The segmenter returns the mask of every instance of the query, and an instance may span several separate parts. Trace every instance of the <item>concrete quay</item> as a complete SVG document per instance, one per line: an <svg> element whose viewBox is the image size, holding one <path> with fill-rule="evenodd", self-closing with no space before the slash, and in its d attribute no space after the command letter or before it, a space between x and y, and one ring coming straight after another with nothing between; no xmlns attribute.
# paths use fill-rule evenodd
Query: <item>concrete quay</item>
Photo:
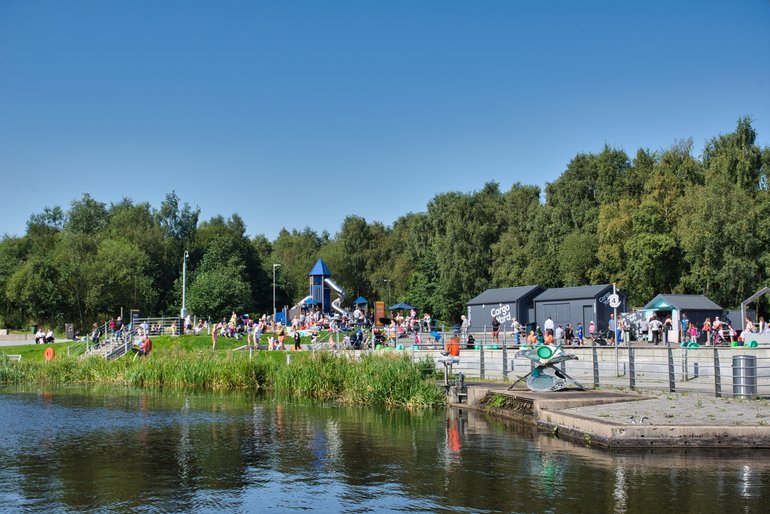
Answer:
<svg viewBox="0 0 770 514"><path fill-rule="evenodd" d="M539 430L567 440L585 445L612 448L770 448L770 401L721 398L695 393L646 393L606 390L570 390L548 393L538 393L527 391L507 391L507 384L486 384L476 383L467 385L467 403L452 403L455 407L472 409L533 425Z"/></svg>

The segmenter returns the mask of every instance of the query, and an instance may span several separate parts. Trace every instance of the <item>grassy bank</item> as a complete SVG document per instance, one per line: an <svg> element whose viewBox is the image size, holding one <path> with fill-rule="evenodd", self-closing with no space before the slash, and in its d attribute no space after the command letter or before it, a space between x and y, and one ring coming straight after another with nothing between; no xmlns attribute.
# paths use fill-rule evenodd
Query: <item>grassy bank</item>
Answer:
<svg viewBox="0 0 770 514"><path fill-rule="evenodd" d="M217 352L212 352L207 338L189 336L177 338L158 338L151 358L133 360L131 355L108 362L99 357L82 358L66 357L66 348L60 348L55 359L46 363L37 354L43 352L44 348L28 345L30 354L19 362L12 362L0 356L0 383L99 384L163 387L190 387L211 389L266 388L296 396L321 399L335 399L346 403L415 406L435 406L445 403L443 391L435 385L435 381L422 378L420 367L411 363L408 357L393 353L367 355L358 360L326 352L291 352L291 363L287 363L287 352L255 352L251 361L247 352L237 352L232 349L244 343L232 340L220 341ZM7 349L6 353L20 353L16 347Z"/></svg>

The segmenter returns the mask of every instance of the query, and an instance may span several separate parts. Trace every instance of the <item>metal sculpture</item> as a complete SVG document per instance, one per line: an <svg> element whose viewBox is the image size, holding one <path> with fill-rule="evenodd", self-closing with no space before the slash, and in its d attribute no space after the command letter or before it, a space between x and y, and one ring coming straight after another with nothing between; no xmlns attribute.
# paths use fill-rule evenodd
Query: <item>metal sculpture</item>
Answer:
<svg viewBox="0 0 770 514"><path fill-rule="evenodd" d="M535 365L530 372L514 382L508 389L513 390L518 383L526 379L527 388L535 392L542 392L557 391L569 387L575 387L581 390L585 389L581 384L567 374L564 369L559 369L555 365L568 360L578 360L577 356L573 354L565 354L561 346L538 345L534 347L523 349L517 352L515 357L525 357L531 360Z"/></svg>

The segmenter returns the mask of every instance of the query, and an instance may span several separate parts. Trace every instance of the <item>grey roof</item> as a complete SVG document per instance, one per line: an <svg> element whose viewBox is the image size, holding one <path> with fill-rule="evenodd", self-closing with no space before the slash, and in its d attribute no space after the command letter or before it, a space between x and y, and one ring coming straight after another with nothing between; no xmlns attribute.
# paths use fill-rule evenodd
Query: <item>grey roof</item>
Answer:
<svg viewBox="0 0 770 514"><path fill-rule="evenodd" d="M659 294L645 305L644 309L650 309L659 308L661 302L678 310L722 310L721 307L703 295L686 295L664 294Z"/></svg>
<svg viewBox="0 0 770 514"><path fill-rule="evenodd" d="M537 285L524 286L505 288L488 289L467 302L467 305L487 304L510 303L515 302L531 293L542 290L542 286Z"/></svg>
<svg viewBox="0 0 770 514"><path fill-rule="evenodd" d="M605 285L585 286L558 288L549 288L534 298L535 302L547 301L568 300L594 298L605 292L607 289L613 287L609 284L603 284Z"/></svg>

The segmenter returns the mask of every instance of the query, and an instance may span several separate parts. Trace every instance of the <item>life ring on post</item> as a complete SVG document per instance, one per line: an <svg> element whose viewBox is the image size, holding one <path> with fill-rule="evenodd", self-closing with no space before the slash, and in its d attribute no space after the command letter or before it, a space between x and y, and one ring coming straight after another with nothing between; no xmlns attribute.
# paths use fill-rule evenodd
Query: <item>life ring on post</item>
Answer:
<svg viewBox="0 0 770 514"><path fill-rule="evenodd" d="M55 351L53 347L47 347L44 353L45 361L52 361L55 355Z"/></svg>

